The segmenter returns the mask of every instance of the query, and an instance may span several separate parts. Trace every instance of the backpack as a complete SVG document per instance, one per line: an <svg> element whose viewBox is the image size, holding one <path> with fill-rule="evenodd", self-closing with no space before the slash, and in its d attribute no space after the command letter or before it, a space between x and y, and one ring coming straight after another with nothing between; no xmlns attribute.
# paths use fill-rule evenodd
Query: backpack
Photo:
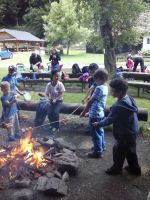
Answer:
<svg viewBox="0 0 150 200"><path fill-rule="evenodd" d="M88 66L84 66L82 69L82 72L83 74L88 72L89 71Z"/></svg>
<svg viewBox="0 0 150 200"><path fill-rule="evenodd" d="M87 71L86 73L82 74L79 78L80 81L83 82L88 82L89 74Z"/></svg>
<svg viewBox="0 0 150 200"><path fill-rule="evenodd" d="M76 62L74 65L73 63L72 70L72 74L76 74L81 73L81 71L78 64Z"/></svg>

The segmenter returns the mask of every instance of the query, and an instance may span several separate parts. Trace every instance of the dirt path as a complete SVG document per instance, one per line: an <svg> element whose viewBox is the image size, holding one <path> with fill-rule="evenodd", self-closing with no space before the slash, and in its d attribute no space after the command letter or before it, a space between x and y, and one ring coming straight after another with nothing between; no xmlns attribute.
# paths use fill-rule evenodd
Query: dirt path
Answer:
<svg viewBox="0 0 150 200"><path fill-rule="evenodd" d="M104 158L100 159L87 159L85 154L88 152L92 145L91 139L89 135L85 134L85 126L79 126L79 124L70 124L66 126L68 127L63 127L61 131L57 136L63 137L67 141L71 142L77 146L77 154L80 159L80 163L79 172L78 176L71 178L69 185L69 189L68 196L62 198L46 197L39 194L37 198L39 200L56 200L54 199L63 200L146 200L147 198L148 192L150 189L150 137L144 137L140 136L138 139L138 150L139 160L142 167L143 173L141 177L136 177L128 175L124 172L123 176L118 176L114 177L106 175L105 172L106 169L111 166L112 162L112 148L114 141L112 136L106 131L106 144L107 150L104 155ZM8 195L10 195L11 191L0 191L0 200L9 200ZM44 136L40 130L36 130L36 131L33 135L37 137ZM48 129L44 129L44 135L48 135Z"/></svg>

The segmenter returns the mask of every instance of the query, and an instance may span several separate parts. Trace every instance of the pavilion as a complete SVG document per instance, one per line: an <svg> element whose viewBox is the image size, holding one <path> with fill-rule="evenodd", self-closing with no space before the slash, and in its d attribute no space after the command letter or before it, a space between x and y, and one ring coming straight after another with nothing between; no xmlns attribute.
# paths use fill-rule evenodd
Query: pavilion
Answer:
<svg viewBox="0 0 150 200"><path fill-rule="evenodd" d="M7 46L6 44L13 44L15 46L15 50L18 51L19 51L19 44L24 44L25 47L27 51L28 51L32 43L33 46L33 44L37 46L38 47L43 46L44 42L44 40L37 37L28 32L24 31L21 31L9 29L2 28L4 29L0 29L0 43L2 43L4 48L8 47Z"/></svg>

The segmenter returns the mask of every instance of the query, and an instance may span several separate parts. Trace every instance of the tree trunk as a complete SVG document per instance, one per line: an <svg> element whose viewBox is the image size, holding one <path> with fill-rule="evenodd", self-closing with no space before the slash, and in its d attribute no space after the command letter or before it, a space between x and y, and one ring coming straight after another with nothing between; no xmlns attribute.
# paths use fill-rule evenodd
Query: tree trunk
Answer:
<svg viewBox="0 0 150 200"><path fill-rule="evenodd" d="M70 39L67 44L67 55L69 55L70 43Z"/></svg>
<svg viewBox="0 0 150 200"><path fill-rule="evenodd" d="M73 115L80 115L80 114L83 110L84 106L80 104L75 104L63 103L61 108L60 113L69 114L73 113ZM38 103L30 102L20 102L22 101L18 102L18 108L19 110L32 111L36 111L36 110ZM144 108L138 108L138 119L141 121L147 121L148 119L148 110ZM108 115L110 111L110 107L106 106L105 111L105 116L107 116Z"/></svg>
<svg viewBox="0 0 150 200"><path fill-rule="evenodd" d="M100 1L101 11L101 17L100 26L101 36L103 40L104 50L105 48L104 59L104 63L105 67L111 75L114 73L116 66L116 58L114 45L114 41L113 37L112 30L111 20L109 15L110 15L109 11L108 4L107 0L103 1L103 0Z"/></svg>

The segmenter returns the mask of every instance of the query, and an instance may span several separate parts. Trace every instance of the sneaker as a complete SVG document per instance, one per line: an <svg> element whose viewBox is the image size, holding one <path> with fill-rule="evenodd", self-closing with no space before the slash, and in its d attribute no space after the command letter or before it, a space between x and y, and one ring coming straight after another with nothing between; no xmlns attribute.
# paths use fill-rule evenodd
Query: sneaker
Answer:
<svg viewBox="0 0 150 200"><path fill-rule="evenodd" d="M112 167L108 169L105 171L106 174L111 175L118 175L122 174L122 170L114 169L116 168Z"/></svg>
<svg viewBox="0 0 150 200"><path fill-rule="evenodd" d="M141 168L140 167L135 169L131 169L129 166L125 166L124 168L129 174L137 176L141 176Z"/></svg>
<svg viewBox="0 0 150 200"><path fill-rule="evenodd" d="M101 152L91 152L86 155L90 158L102 158L103 156Z"/></svg>
<svg viewBox="0 0 150 200"><path fill-rule="evenodd" d="M13 136L11 135L9 136L8 137L8 141L11 142L16 140L17 139Z"/></svg>
<svg viewBox="0 0 150 200"><path fill-rule="evenodd" d="M16 133L15 136L16 139L20 139L22 135L20 133Z"/></svg>

